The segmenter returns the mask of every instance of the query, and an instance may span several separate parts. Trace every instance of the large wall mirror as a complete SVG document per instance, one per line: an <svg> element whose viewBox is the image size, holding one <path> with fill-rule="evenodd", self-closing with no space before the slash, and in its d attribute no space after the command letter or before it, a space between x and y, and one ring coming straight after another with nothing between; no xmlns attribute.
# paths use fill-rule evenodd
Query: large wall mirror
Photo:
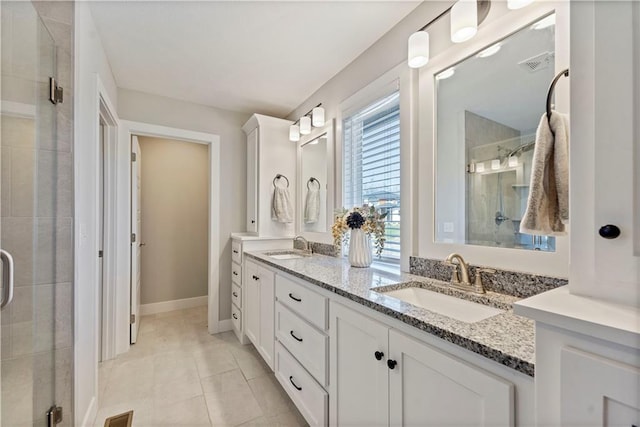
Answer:
<svg viewBox="0 0 640 427"><path fill-rule="evenodd" d="M547 90L555 74L555 12L492 44L481 51L435 74L436 168L435 207L435 241L554 252L556 248L556 238L548 236L537 236L520 233L520 222L526 208L537 127L545 110Z"/></svg>
<svg viewBox="0 0 640 427"><path fill-rule="evenodd" d="M319 241L330 241L327 237L331 225L333 208L333 156L334 132L333 121L331 121L323 128L315 131L300 141L298 157L298 172L300 193L298 199L298 226L300 234L306 235L310 238Z"/></svg>
<svg viewBox="0 0 640 427"><path fill-rule="evenodd" d="M569 6L567 2L535 2L526 8L512 11L502 2L493 2L490 12L477 34L470 42L458 44L449 42L447 25L435 26L433 37L443 42L427 65L418 72L418 114L419 150L418 187L419 211L417 256L442 260L454 252L460 253L472 264L560 277L568 276L568 236L536 236L520 233L518 227L527 203L536 130L546 109L546 98L550 83L559 71L569 67ZM570 77L561 79L556 87L554 102L558 111L569 114Z"/></svg>

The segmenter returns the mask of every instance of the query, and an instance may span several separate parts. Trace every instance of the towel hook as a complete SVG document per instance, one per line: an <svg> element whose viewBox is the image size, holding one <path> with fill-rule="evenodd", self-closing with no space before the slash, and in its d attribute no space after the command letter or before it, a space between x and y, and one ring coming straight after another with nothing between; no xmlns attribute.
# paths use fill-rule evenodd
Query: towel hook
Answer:
<svg viewBox="0 0 640 427"><path fill-rule="evenodd" d="M307 182L307 188L310 189L309 184L315 182L318 184L318 190L322 189L321 188L321 186L320 181L313 177L310 177L308 181Z"/></svg>
<svg viewBox="0 0 640 427"><path fill-rule="evenodd" d="M547 96L546 105L546 112L548 123L550 124L551 117L552 113L551 106L551 100L555 89L555 85L562 76L569 77L569 69L565 69L555 76L549 88Z"/></svg>
<svg viewBox="0 0 640 427"><path fill-rule="evenodd" d="M284 178L285 179L287 184L287 189L289 186L289 182L288 178L284 175L280 174L278 174L274 177L273 182L274 187L277 187L276 182L278 180L282 178Z"/></svg>

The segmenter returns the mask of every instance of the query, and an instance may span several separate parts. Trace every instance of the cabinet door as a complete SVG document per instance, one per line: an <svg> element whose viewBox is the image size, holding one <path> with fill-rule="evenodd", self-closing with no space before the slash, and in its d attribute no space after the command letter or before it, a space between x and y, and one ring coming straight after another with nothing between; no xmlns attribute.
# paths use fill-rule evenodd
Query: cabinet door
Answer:
<svg viewBox="0 0 640 427"><path fill-rule="evenodd" d="M247 137L247 222L246 227L248 232L258 233L258 199L257 195L258 164L258 128L255 128Z"/></svg>
<svg viewBox="0 0 640 427"><path fill-rule="evenodd" d="M389 400L390 425L396 426L514 426L514 389L512 384L441 352L394 330L389 330L390 358L398 363L389 372Z"/></svg>
<svg viewBox="0 0 640 427"><path fill-rule="evenodd" d="M332 302L330 306L330 406L330 426L382 426L388 424L388 370L387 366L388 340L388 327L339 304ZM383 353L378 355L379 361L376 357L376 352Z"/></svg>
<svg viewBox="0 0 640 427"><path fill-rule="evenodd" d="M244 267L245 277L243 282L244 288L244 303L245 333L252 343L257 347L260 345L259 339L260 335L260 281L258 275L258 267L256 263L247 260Z"/></svg>
<svg viewBox="0 0 640 427"><path fill-rule="evenodd" d="M259 265L257 275L259 278L259 307L260 314L259 327L259 343L258 350L269 367L273 370L274 366L274 352L275 334L274 329L275 315L274 311L275 299L275 274L271 271Z"/></svg>

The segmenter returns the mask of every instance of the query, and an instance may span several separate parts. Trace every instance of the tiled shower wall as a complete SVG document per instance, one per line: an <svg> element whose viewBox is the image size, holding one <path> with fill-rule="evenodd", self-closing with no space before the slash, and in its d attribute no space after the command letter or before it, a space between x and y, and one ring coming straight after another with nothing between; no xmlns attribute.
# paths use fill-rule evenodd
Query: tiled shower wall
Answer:
<svg viewBox="0 0 640 427"><path fill-rule="evenodd" d="M2 311L2 405L3 421L9 425L30 421L35 426L46 426L43 408L50 404L51 396L55 395L55 403L64 407L64 426L72 426L73 344L73 134L73 27L74 3L64 1L34 2L33 6L54 40L56 55L55 77L64 89L64 102L37 115L38 119L2 116L2 204L2 246L13 255L16 266L14 301ZM13 70L3 76L3 89L20 90L20 70L2 67ZM3 20L3 36L19 37L19 22L12 28ZM46 95L45 83L40 79L36 89L39 96ZM53 125L55 129L52 139L47 132ZM17 48L10 55L20 56L19 44ZM3 49L3 60L9 59Z"/></svg>

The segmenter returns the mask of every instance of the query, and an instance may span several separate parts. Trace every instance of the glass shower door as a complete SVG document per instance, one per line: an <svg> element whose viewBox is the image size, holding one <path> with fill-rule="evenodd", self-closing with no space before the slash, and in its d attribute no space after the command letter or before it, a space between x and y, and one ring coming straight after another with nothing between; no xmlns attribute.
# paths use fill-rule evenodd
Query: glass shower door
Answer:
<svg viewBox="0 0 640 427"><path fill-rule="evenodd" d="M0 357L1 370L0 411L0 426L49 426L47 413L57 402L57 396L66 385L61 385L62 367L69 370L71 359L71 334L58 330L63 323L63 315L71 316L70 307L59 303L61 299L70 301L71 295L66 295L64 280L71 287L70 265L63 265L61 247L71 235L70 213L63 212L64 207L59 206L60 164L62 160L57 144L56 121L56 106L49 101L49 76L55 76L55 43L30 2L4 2L0 3L1 25L0 136L1 181L0 218L0 245L13 259L13 298L0 311L1 334ZM9 289L9 280L3 280L3 292ZM5 274L9 266L5 258L2 267ZM70 216L66 223L60 215Z"/></svg>

